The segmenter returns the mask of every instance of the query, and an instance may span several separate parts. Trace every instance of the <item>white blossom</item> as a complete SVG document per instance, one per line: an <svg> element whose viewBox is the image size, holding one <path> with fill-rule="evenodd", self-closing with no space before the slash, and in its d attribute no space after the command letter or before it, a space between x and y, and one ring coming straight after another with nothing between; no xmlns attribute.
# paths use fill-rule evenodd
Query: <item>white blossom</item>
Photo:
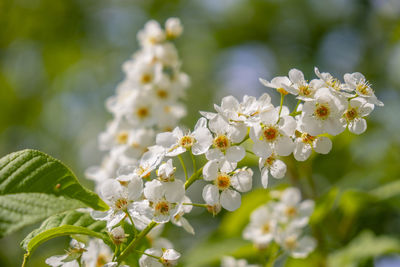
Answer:
<svg viewBox="0 0 400 267"><path fill-rule="evenodd" d="M220 161L214 160L208 162L203 169L204 180L213 182L213 184L209 184L204 187L202 195L206 203L211 206L220 203L222 207L230 211L233 211L240 207L241 201L241 195L237 192L246 192L250 190L252 186L252 178L253 172L249 169L239 169L234 171L233 165L225 161Z"/></svg>

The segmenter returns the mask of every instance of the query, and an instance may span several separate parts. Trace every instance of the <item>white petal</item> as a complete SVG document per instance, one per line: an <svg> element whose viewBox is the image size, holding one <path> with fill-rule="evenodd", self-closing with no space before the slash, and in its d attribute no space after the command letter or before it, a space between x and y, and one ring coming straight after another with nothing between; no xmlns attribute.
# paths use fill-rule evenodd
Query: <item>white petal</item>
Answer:
<svg viewBox="0 0 400 267"><path fill-rule="evenodd" d="M293 152L294 148L294 144L292 140L292 139L287 136L283 136L277 140L275 144L275 149L278 155L283 156L287 156L291 154Z"/></svg>
<svg viewBox="0 0 400 267"><path fill-rule="evenodd" d="M202 196L205 202L210 205L218 204L219 202L219 191L217 187L213 185L209 184L203 188Z"/></svg>
<svg viewBox="0 0 400 267"><path fill-rule="evenodd" d="M242 170L235 174L233 176L231 180L232 184L232 187L241 192L246 192L252 189L252 177L253 173L251 169L245 169L247 170Z"/></svg>
<svg viewBox="0 0 400 267"><path fill-rule="evenodd" d="M218 175L218 162L214 160L212 161L208 161L203 168L203 174L204 180L208 181L212 181L216 179Z"/></svg>
<svg viewBox="0 0 400 267"><path fill-rule="evenodd" d="M291 253L293 258L304 258L308 256L315 248L316 246L316 242L313 238L306 236L297 241L299 242L298 245L295 250L291 251L293 252Z"/></svg>
<svg viewBox="0 0 400 267"><path fill-rule="evenodd" d="M172 132L165 132L157 134L156 139L156 144L165 148L169 148L175 144L177 143L177 139Z"/></svg>
<svg viewBox="0 0 400 267"><path fill-rule="evenodd" d="M311 154L312 150L310 145L304 143L300 140L295 143L294 153L293 151L294 156L297 161L304 161L308 159Z"/></svg>
<svg viewBox="0 0 400 267"><path fill-rule="evenodd" d="M193 137L196 139L196 143L192 146L192 152L194 155L198 155L203 154L207 152L212 143L212 136L209 130L206 128L201 127L201 128L196 129L193 133Z"/></svg>
<svg viewBox="0 0 400 267"><path fill-rule="evenodd" d="M213 149L209 149L206 153L206 158L209 160L219 160L224 158L224 154L218 149L214 148Z"/></svg>
<svg viewBox="0 0 400 267"><path fill-rule="evenodd" d="M287 167L285 163L283 161L279 160L275 160L272 165L270 169L271 174L274 178L278 178L279 179L284 177L286 172Z"/></svg>
<svg viewBox="0 0 400 267"><path fill-rule="evenodd" d="M232 143L238 143L242 141L246 135L247 133L247 127L245 124L241 123L237 124L238 125L228 127L226 132L228 137Z"/></svg>
<svg viewBox="0 0 400 267"><path fill-rule="evenodd" d="M143 189L143 182L141 178L139 177L134 177L130 182L128 186L128 190L129 194L128 196L130 200L138 200L141 195L142 195Z"/></svg>
<svg viewBox="0 0 400 267"><path fill-rule="evenodd" d="M281 198L282 202L289 205L294 206L301 201L301 194L298 188L290 187L283 191Z"/></svg>
<svg viewBox="0 0 400 267"><path fill-rule="evenodd" d="M186 218L182 217L178 220L180 221L183 228L189 233L193 235L195 235L195 233L194 229L191 225Z"/></svg>
<svg viewBox="0 0 400 267"><path fill-rule="evenodd" d="M262 169L261 174L261 181L264 188L267 188L268 184L268 175L269 171L267 167L266 167Z"/></svg>
<svg viewBox="0 0 400 267"><path fill-rule="evenodd" d="M177 179L173 182L168 182L164 183L165 191L165 197L168 202L173 203L180 203L182 200L185 194L185 192L184 183L180 180Z"/></svg>
<svg viewBox="0 0 400 267"><path fill-rule="evenodd" d="M346 125L345 121L338 118L335 118L331 117L326 120L324 125L325 127L326 132L334 136L339 134L343 132L345 129Z"/></svg>
<svg viewBox="0 0 400 267"><path fill-rule="evenodd" d="M289 71L289 75L288 75L290 80L294 83L301 83L305 81L303 73L300 70L296 69L292 69Z"/></svg>
<svg viewBox="0 0 400 267"><path fill-rule="evenodd" d="M229 147L226 151L226 159L230 162L238 162L244 158L246 153L244 148L241 146L231 146L233 147Z"/></svg>
<svg viewBox="0 0 400 267"><path fill-rule="evenodd" d="M227 189L228 190L224 190L221 194L220 200L222 207L229 211L233 211L239 208L241 204L241 195L237 192L233 190Z"/></svg>
<svg viewBox="0 0 400 267"><path fill-rule="evenodd" d="M315 142L314 150L318 153L323 154L328 154L330 151L332 147L332 141L327 137L319 137Z"/></svg>
<svg viewBox="0 0 400 267"><path fill-rule="evenodd" d="M349 123L349 127L348 125L350 132L351 132L355 134L361 134L366 131L367 127L367 124L365 119L361 118L357 118L355 119Z"/></svg>
<svg viewBox="0 0 400 267"><path fill-rule="evenodd" d="M272 152L271 146L268 144L266 142L257 140L257 141L254 142L252 149L253 153L254 153L258 156L264 158L269 158L267 157L271 156Z"/></svg>

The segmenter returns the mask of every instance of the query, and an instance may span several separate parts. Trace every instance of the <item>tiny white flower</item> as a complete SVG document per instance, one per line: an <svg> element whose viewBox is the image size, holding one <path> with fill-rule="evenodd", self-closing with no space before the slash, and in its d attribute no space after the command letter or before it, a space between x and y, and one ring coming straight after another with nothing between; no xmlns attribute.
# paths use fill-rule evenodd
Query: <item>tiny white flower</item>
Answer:
<svg viewBox="0 0 400 267"><path fill-rule="evenodd" d="M62 255L54 256L47 258L45 262L49 265L53 267L79 267L79 262L78 264L77 259L81 257L84 252L86 251L85 246L85 244L81 243L74 239L72 239L70 243L70 247L66 252L66 254Z"/></svg>
<svg viewBox="0 0 400 267"><path fill-rule="evenodd" d="M230 162L236 163L243 159L245 155L245 149L241 146L236 144L243 140L247 132L247 128L244 124L242 125L236 126L229 124L221 115L217 115L209 121L209 126L210 130L214 133L213 143L213 148L209 149L206 154L207 160L221 160L225 159Z"/></svg>
<svg viewBox="0 0 400 267"><path fill-rule="evenodd" d="M144 204L144 210L140 210L139 213L145 214L151 219L159 223L163 223L168 222L171 218L177 214L185 193L184 185L182 181L176 178L173 182L162 182L158 180L153 180L145 184L144 194L148 202L147 208Z"/></svg>
<svg viewBox="0 0 400 267"><path fill-rule="evenodd" d="M250 217L250 222L244 230L243 235L244 239L252 241L257 247L261 249L266 248L268 244L274 240L275 233L275 229L277 226L277 221L275 217L273 212L270 207L265 205L260 207L253 211Z"/></svg>
<svg viewBox="0 0 400 267"><path fill-rule="evenodd" d="M167 162L160 165L157 171L157 175L160 180L166 182L175 180L174 179L174 175L176 171L176 169L173 165L172 163L172 159L169 159Z"/></svg>
<svg viewBox="0 0 400 267"><path fill-rule="evenodd" d="M282 108L281 116L279 116L279 106L269 112L264 114L261 119L261 124L255 124L250 130L250 138L254 141L253 151L256 155L263 158L268 158L274 150L278 156L287 156L291 154L294 148L293 142L290 136L292 136L296 127L296 123L293 117L289 116L289 112L286 107Z"/></svg>
<svg viewBox="0 0 400 267"><path fill-rule="evenodd" d="M295 142L295 147L293 153L296 160L300 161L304 161L308 159L311 153L314 148L314 151L321 154L325 154L329 153L332 147L332 141L328 137L322 136L312 136L307 133L302 133L296 130L295 137L296 135Z"/></svg>
<svg viewBox="0 0 400 267"><path fill-rule="evenodd" d="M329 73L320 73L319 69L316 66L314 69L315 74L320 78L323 83L324 84L320 87L326 87L330 89L334 92L340 95L347 97L351 97L353 96L347 92L351 91L353 90L341 83L339 79L335 78Z"/></svg>
<svg viewBox="0 0 400 267"><path fill-rule="evenodd" d="M165 33L158 22L151 20L145 24L144 29L138 32L137 37L142 46L151 46L162 42L165 41Z"/></svg>
<svg viewBox="0 0 400 267"><path fill-rule="evenodd" d="M317 80L313 80L313 81L309 83L305 80L304 75L300 70L295 69L291 69L289 72L289 78L291 82L291 84L292 85L282 84L285 89L290 93L298 96L297 98L304 100L309 99L313 97L316 91L316 90L320 88L320 84Z"/></svg>
<svg viewBox="0 0 400 267"><path fill-rule="evenodd" d="M201 118L197 122L193 132L184 134L184 133L178 126L171 132L167 132L158 134L156 141L157 145L164 147L166 150L166 156L176 156L187 151L189 148L194 155L198 155L203 154L207 152L212 143L212 136L210 132L207 127L207 122L205 118Z"/></svg>
<svg viewBox="0 0 400 267"><path fill-rule="evenodd" d="M121 178L122 184L119 180L110 179L106 180L101 186L101 196L110 207L108 211L104 212L96 211L92 211L91 215L94 219L99 220L103 220L107 221L107 227L109 231L122 220L126 217L127 212L131 213L133 206L133 202L137 200L141 197L143 188L143 183L141 178L133 174L130 176ZM131 216L135 217L135 214L131 214Z"/></svg>
<svg viewBox="0 0 400 267"><path fill-rule="evenodd" d="M267 87L276 89L278 92L285 95L289 93L290 92L286 91L285 87L290 87L292 83L288 77L284 76L278 76L274 78L270 81L270 82L264 79L260 78L259 80L263 85Z"/></svg>
<svg viewBox="0 0 400 267"><path fill-rule="evenodd" d="M361 134L367 129L367 125L366 121L364 117L369 115L373 110L374 109L374 105L368 102L364 98L358 97L357 98L351 99L348 106L347 110L345 111L343 116L346 120L349 131L355 134Z"/></svg>
<svg viewBox="0 0 400 267"><path fill-rule="evenodd" d="M103 241L99 239L91 239L88 244L87 251L83 253L82 257L82 261L85 265L83 266L89 267L93 267L102 266L112 261L112 252L110 248L106 245L105 245Z"/></svg>
<svg viewBox="0 0 400 267"><path fill-rule="evenodd" d="M301 195L300 191L296 188L292 187L293 188L288 188L283 191L281 197L280 202L276 203L275 210L278 214L277 217L280 222L285 223L289 223L295 227L303 227L309 222L309 218L313 211L315 205L313 200L307 200L301 201Z"/></svg>
<svg viewBox="0 0 400 267"><path fill-rule="evenodd" d="M173 39L178 37L182 34L183 30L183 27L181 23L179 18L169 18L166 22L165 24L165 28L167 36L167 38Z"/></svg>
<svg viewBox="0 0 400 267"><path fill-rule="evenodd" d="M344 75L344 79L349 89L355 91L359 96L364 98L370 103L379 106L384 106L383 102L377 99L377 98L373 90L368 82L364 76L364 75L358 72L357 72L350 74L348 73Z"/></svg>
<svg viewBox="0 0 400 267"><path fill-rule="evenodd" d="M241 103L233 96L228 96L223 98L221 102L221 106L214 105L219 115L223 116L228 122L237 127L244 127L243 124L250 125L253 123L258 122L261 115L269 110L273 109L273 105L271 103L271 99L269 95L265 93L259 97L259 99L251 96L245 95ZM211 119L216 116L209 114L205 113L207 117L211 115Z"/></svg>
<svg viewBox="0 0 400 267"><path fill-rule="evenodd" d="M143 254L139 260L139 263L140 267L169 267L176 266L181 255L176 251L173 249L167 249L163 250L161 249L151 248L145 250L145 254ZM146 255L147 254L151 255L156 256L154 257L153 257ZM155 257L159 257L159 259L155 258Z"/></svg>
<svg viewBox="0 0 400 267"><path fill-rule="evenodd" d="M261 181L264 188L267 188L268 185L269 173L275 178L279 179L284 177L287 167L285 163L279 159L277 157L273 152L268 158L260 158L259 161L259 167L261 171Z"/></svg>
<svg viewBox="0 0 400 267"><path fill-rule="evenodd" d="M306 101L302 109L303 113L301 119L301 127L302 131L306 132L313 136L321 134L326 133L333 135L337 135L344 131L346 125L345 121L342 117L343 112L345 108L344 100L332 94L329 88L322 88L317 91L315 95L315 100Z"/></svg>
<svg viewBox="0 0 400 267"><path fill-rule="evenodd" d="M278 233L276 240L277 242L286 252L288 252L291 257L296 258L305 258L315 249L316 245L316 241L312 237L306 236L301 236L301 232L300 229L290 227Z"/></svg>
<svg viewBox="0 0 400 267"><path fill-rule="evenodd" d="M203 189L203 198L207 204L212 206L216 204L220 203L222 207L230 211L233 211L240 207L241 201L241 195L236 191L242 192L246 192L250 190L252 185L252 178L253 172L249 169L241 169L234 171L234 166L226 161L220 161L214 160L207 162L203 169L204 180L213 182L213 184L206 185Z"/></svg>

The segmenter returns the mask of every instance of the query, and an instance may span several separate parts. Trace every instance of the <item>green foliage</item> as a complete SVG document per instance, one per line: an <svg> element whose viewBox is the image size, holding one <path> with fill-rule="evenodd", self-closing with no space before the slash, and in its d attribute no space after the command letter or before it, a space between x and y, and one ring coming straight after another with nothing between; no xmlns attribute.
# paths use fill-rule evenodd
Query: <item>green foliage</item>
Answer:
<svg viewBox="0 0 400 267"><path fill-rule="evenodd" d="M82 203L78 201L72 200L61 196L59 197L56 196L38 193L21 193L17 194L13 194L0 196L0 237L11 233L25 226L42 220L56 213L63 212L63 211L82 207Z"/></svg>
<svg viewBox="0 0 400 267"><path fill-rule="evenodd" d="M0 237L10 233L24 226L37 222L54 214L69 210L87 206L99 210L106 210L108 207L97 195L81 186L73 173L64 165L59 161L41 152L33 150L24 150L7 155L0 159L0 212L1 216L0 229Z"/></svg>
<svg viewBox="0 0 400 267"><path fill-rule="evenodd" d="M61 214L54 215L45 220L39 228L32 231L21 243L21 245L26 251L24 263L39 245L53 238L61 236L72 235L86 235L102 239L107 244L113 247L113 245L110 239L106 233L106 225L104 221L97 221L91 218L90 214L76 211L68 211Z"/></svg>
<svg viewBox="0 0 400 267"><path fill-rule="evenodd" d="M387 236L375 236L372 232L368 231L363 231L345 247L331 254L328 259L328 266L331 267L341 266L352 267L356 267L359 262L367 260L378 256L396 252L396 253L400 253L400 241L395 238Z"/></svg>
<svg viewBox="0 0 400 267"><path fill-rule="evenodd" d="M218 263L222 256L227 255L235 255L239 252L239 255L243 255L243 249L246 245L250 244L240 238L221 238L219 239L209 240L205 242L199 244L185 254L183 260L184 266L191 267L195 267L210 266Z"/></svg>

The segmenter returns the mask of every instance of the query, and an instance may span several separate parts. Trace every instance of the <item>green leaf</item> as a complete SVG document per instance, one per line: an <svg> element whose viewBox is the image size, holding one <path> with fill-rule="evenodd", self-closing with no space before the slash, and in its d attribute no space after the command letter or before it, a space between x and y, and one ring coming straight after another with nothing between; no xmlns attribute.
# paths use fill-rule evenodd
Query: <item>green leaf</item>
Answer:
<svg viewBox="0 0 400 267"><path fill-rule="evenodd" d="M375 189L369 192L373 195L374 196L375 196L381 200L385 200L396 196L400 196L400 180L389 183L388 183Z"/></svg>
<svg viewBox="0 0 400 267"><path fill-rule="evenodd" d="M364 231L354 239L345 247L337 251L329 256L328 261L328 267L334 267L339 266L356 267L361 262L375 257L390 253L400 253L400 241L394 237L384 236L376 236L370 231Z"/></svg>
<svg viewBox="0 0 400 267"><path fill-rule="evenodd" d="M86 235L102 239L107 244L112 247L114 247L106 232L106 223L103 221L97 221L92 218L89 213L87 213L76 211L69 211L52 216L43 222L41 226L30 233L25 238L21 243L21 245L27 252L25 258L25 262L39 245L53 238L61 236L72 235Z"/></svg>
<svg viewBox="0 0 400 267"><path fill-rule="evenodd" d="M34 150L23 150L18 152L12 153L0 159L0 214L2 215L0 221L0 237L10 233L22 227L39 221L46 218L51 215L64 211L87 206L97 210L107 210L108 206L94 193L86 189L80 185L75 175L63 164L59 161L41 152Z"/></svg>
<svg viewBox="0 0 400 267"><path fill-rule="evenodd" d="M66 210L75 209L83 206L81 202L60 196L49 195L40 193L21 193L17 194L12 194L0 196L0 237L20 229L22 227L32 223L38 222L56 213L62 212Z"/></svg>

